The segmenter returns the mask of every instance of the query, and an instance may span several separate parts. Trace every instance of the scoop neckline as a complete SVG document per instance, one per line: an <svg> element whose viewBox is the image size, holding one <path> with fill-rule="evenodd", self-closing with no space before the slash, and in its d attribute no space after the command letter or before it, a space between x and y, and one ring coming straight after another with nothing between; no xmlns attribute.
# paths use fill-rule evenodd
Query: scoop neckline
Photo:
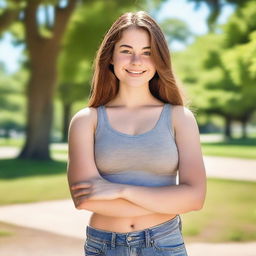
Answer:
<svg viewBox="0 0 256 256"><path fill-rule="evenodd" d="M109 130L116 134L118 134L122 136L133 138L140 137L148 134L154 131L155 131L159 124L163 116L164 111L167 105L167 103L164 103L164 104L161 111L160 115L154 127L148 131L144 132L145 133L137 134L133 135L124 133L117 130L112 127L109 121L108 116L107 114L105 105L102 105L102 107L104 114L104 118L106 122L107 125L106 126Z"/></svg>

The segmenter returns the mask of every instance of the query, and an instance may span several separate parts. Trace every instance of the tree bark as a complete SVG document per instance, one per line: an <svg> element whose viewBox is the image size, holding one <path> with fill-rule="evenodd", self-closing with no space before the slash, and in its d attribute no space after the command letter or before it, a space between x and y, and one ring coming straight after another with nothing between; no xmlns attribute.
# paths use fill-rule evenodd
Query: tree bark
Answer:
<svg viewBox="0 0 256 256"><path fill-rule="evenodd" d="M50 159L49 149L50 137L50 133L52 121L53 109L53 100L54 88L56 81L56 61L57 57L55 52L54 56L48 54L48 62L46 57L44 60L50 64L48 66L42 62L40 57L33 60L33 66L30 79L28 83L27 92L28 97L27 98L27 124L26 131L27 137L25 145L21 153L19 158L47 159Z"/></svg>
<svg viewBox="0 0 256 256"><path fill-rule="evenodd" d="M65 8L55 7L55 23L52 30L53 34L52 38L43 38L39 33L36 15L38 7L43 0L32 0L34 1L29 1L25 10L25 17L24 22L26 34L26 40L29 56L31 75L27 87L28 102L27 103L27 115L26 142L18 158L45 160L50 159L49 145L50 141L50 132L52 123L53 109L53 99L57 76L56 64L60 49L60 43L69 19L75 6L76 0L70 0L68 4Z"/></svg>

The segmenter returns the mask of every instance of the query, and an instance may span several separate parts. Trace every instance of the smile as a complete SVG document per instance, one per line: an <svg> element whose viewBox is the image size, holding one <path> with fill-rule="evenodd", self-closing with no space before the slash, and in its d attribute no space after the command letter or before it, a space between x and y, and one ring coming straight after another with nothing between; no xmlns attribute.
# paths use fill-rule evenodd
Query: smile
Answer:
<svg viewBox="0 0 256 256"><path fill-rule="evenodd" d="M128 70L126 69L127 72L131 74L142 74L147 71L136 71Z"/></svg>

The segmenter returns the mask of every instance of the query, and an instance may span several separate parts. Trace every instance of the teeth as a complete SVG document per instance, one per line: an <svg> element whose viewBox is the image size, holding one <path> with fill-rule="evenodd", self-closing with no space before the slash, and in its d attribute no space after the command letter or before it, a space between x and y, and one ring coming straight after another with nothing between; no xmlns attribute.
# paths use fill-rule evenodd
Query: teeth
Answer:
<svg viewBox="0 0 256 256"><path fill-rule="evenodd" d="M126 70L130 73L135 74L141 74L145 71L132 71Z"/></svg>

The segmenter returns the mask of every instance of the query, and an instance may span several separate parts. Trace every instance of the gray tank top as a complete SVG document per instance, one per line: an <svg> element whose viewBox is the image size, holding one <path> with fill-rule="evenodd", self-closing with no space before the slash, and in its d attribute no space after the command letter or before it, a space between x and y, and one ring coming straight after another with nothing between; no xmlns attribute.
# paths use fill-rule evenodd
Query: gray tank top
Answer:
<svg viewBox="0 0 256 256"><path fill-rule="evenodd" d="M94 148L95 158L95 162L101 176L111 182L125 184L144 186L156 186L175 185L176 181L178 165L178 150L175 141L171 123L171 111L172 105L168 103L165 103L158 120L154 128L141 134L135 135L131 135L120 132L111 127L104 104L97 108L97 117L98 115L97 127L95 133L95 143Z"/></svg>

